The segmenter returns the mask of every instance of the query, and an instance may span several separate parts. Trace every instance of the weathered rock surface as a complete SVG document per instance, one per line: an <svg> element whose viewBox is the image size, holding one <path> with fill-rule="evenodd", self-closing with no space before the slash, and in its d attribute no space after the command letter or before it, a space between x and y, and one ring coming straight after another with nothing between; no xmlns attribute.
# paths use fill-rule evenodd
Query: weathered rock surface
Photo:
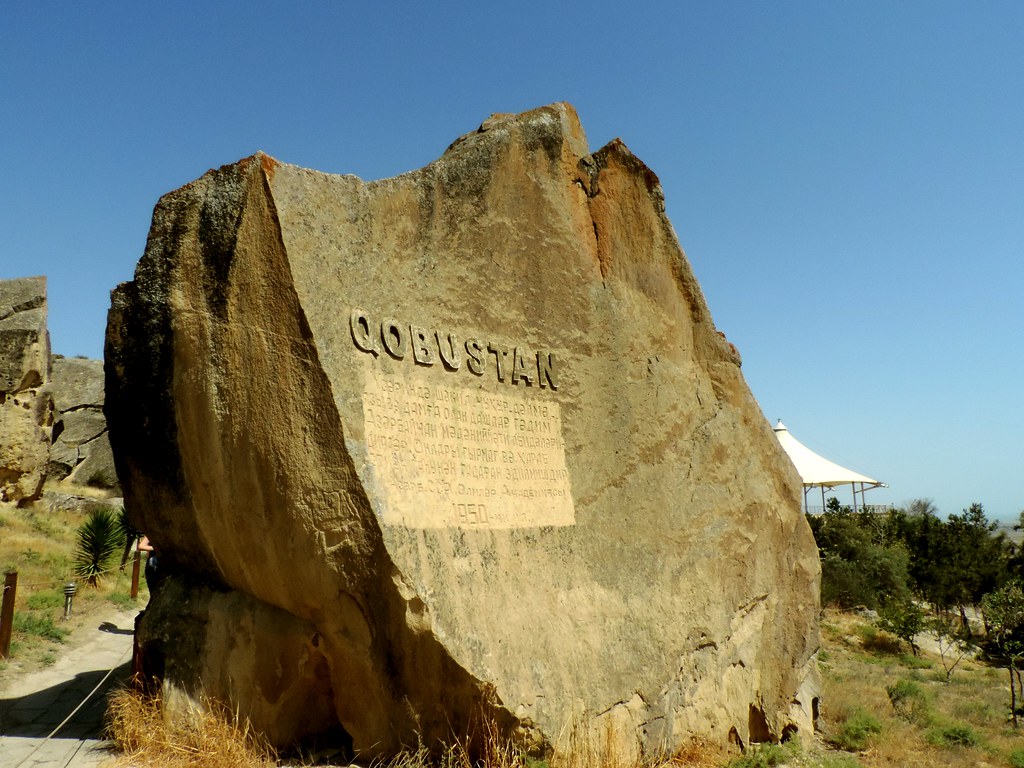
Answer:
<svg viewBox="0 0 1024 768"><path fill-rule="evenodd" d="M67 358L55 355L51 362L51 380L47 388L52 394L57 412L49 456L48 476L54 479L64 479L74 484L119 490L103 409L104 403L104 382L103 361L84 358Z"/></svg>
<svg viewBox="0 0 1024 768"><path fill-rule="evenodd" d="M481 709L523 742L565 749L573 738L615 738L619 751L669 752L695 734L746 741L773 739L810 727L815 701L819 564L813 540L800 511L799 480L742 379L737 353L717 331L666 214L656 175L616 140L592 155L572 107L557 105L514 116L494 116L422 170L371 183L282 164L262 154L210 173L161 200L134 280L115 291L108 325L106 413L128 511L159 548L166 579L147 611L139 636L171 697L205 692L231 701L281 744L340 723L359 752L371 754L466 733Z"/></svg>
<svg viewBox="0 0 1024 768"><path fill-rule="evenodd" d="M49 343L46 320L46 281L43 276L0 281L0 501L29 502L39 497L45 477L53 405L49 396L42 388L49 374Z"/></svg>

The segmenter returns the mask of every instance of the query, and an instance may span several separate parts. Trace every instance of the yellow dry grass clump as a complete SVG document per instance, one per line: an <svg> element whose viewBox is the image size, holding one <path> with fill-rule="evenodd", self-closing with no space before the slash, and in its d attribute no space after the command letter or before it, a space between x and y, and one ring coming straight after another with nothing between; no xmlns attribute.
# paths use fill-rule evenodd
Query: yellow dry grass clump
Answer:
<svg viewBox="0 0 1024 768"><path fill-rule="evenodd" d="M160 696L146 694L134 688L123 688L108 696L107 719L107 735L122 754L118 763L142 768L268 768L277 765L277 755L264 738L250 727L248 721L209 701L190 713L190 717L165 718Z"/></svg>
<svg viewBox="0 0 1024 768"><path fill-rule="evenodd" d="M133 686L116 691L108 698L107 735L119 753L118 764L138 768L267 768L277 765L278 755L260 734L252 729L247 720L208 700L184 717L166 717L159 695L146 694ZM389 759L372 763L375 768L715 768L724 764L725 753L718 747L696 739L671 759L635 761L625 761L612 754L578 753L550 762L531 758L510 742L501 739L496 724L484 723L480 755L471 755L464 742L457 739L438 753L423 747L403 752Z"/></svg>

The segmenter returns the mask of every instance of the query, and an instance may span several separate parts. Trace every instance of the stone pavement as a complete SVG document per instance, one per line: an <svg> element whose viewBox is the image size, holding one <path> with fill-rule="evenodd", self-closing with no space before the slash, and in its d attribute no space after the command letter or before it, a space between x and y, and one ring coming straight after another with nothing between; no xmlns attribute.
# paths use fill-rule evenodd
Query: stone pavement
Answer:
<svg viewBox="0 0 1024 768"><path fill-rule="evenodd" d="M88 625L75 631L76 642L50 667L4 681L0 686L0 768L95 768L112 759L101 738L106 693L129 676L134 622L137 610L126 612L114 612L97 619L95 627ZM46 738L86 697L111 669L115 670L81 709L50 739Z"/></svg>

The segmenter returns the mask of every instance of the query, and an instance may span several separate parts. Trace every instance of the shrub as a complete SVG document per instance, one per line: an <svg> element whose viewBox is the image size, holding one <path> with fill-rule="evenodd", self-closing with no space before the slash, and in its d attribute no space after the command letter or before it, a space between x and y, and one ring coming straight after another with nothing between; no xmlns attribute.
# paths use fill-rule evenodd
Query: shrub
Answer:
<svg viewBox="0 0 1024 768"><path fill-rule="evenodd" d="M108 571L115 557L123 547L124 537L115 513L110 508L99 508L90 513L89 517L77 530L77 546L73 557L75 574L87 580L91 586L96 586L101 576Z"/></svg>
<svg viewBox="0 0 1024 768"><path fill-rule="evenodd" d="M861 709L855 709L851 715L840 725L830 742L839 749L852 752L862 751L867 748L873 736L881 733L882 726L879 720L869 713Z"/></svg>
<svg viewBox="0 0 1024 768"><path fill-rule="evenodd" d="M927 698L922 688L912 680L902 679L891 685L886 687L887 694L897 716L909 722L919 725L928 725L932 719Z"/></svg>
<svg viewBox="0 0 1024 768"><path fill-rule="evenodd" d="M1024 748L1017 748L1009 756L1009 763L1012 768L1024 768Z"/></svg>
<svg viewBox="0 0 1024 768"><path fill-rule="evenodd" d="M114 488L117 484L117 480L116 475L108 471L100 469L93 472L86 481L87 487L100 488Z"/></svg>
<svg viewBox="0 0 1024 768"><path fill-rule="evenodd" d="M926 741L934 746L945 747L977 747L981 742L981 738L975 730L966 724L959 723L930 729L925 735Z"/></svg>
<svg viewBox="0 0 1024 768"><path fill-rule="evenodd" d="M730 761L727 768L774 768L785 764L792 759L797 748L793 741L782 745L767 743L752 746L745 754Z"/></svg>
<svg viewBox="0 0 1024 768"><path fill-rule="evenodd" d="M880 632L877 628L871 625L863 625L857 628L857 633L860 637L863 649L867 651L879 654L886 655L898 656L901 650L899 640L884 632Z"/></svg>

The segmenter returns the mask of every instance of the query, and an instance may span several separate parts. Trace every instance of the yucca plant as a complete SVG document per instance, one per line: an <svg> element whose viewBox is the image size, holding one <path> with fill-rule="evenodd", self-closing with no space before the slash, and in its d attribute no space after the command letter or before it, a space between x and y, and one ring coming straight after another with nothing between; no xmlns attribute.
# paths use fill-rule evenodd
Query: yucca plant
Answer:
<svg viewBox="0 0 1024 768"><path fill-rule="evenodd" d="M77 546L73 556L75 575L85 579L91 586L96 586L101 576L105 573L124 544L125 535L113 510L106 508L99 508L90 513L89 517L77 530Z"/></svg>

